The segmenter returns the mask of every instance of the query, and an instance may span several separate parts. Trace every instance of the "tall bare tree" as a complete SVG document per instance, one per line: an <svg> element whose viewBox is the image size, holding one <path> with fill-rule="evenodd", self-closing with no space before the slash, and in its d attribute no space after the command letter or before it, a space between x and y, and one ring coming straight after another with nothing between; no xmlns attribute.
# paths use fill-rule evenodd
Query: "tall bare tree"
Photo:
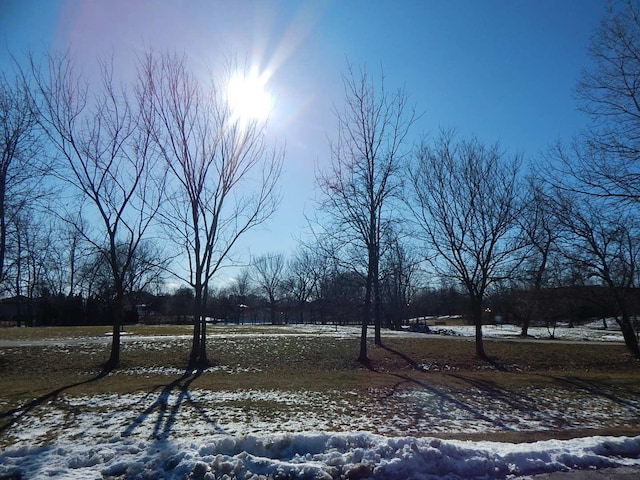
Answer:
<svg viewBox="0 0 640 480"><path fill-rule="evenodd" d="M592 62L583 72L576 86L578 106L591 119L588 127L577 135L569 147L559 145L552 153L552 158L560 168L550 179L558 189L556 196L561 199L557 212L562 224L572 239L564 253L570 262L603 284L609 286L620 316L618 320L628 348L634 355L638 356L638 344L628 317L628 291L635 287L637 236L637 203L640 199L640 3L636 0L611 0L604 18L592 38L589 54Z"/></svg>
<svg viewBox="0 0 640 480"><path fill-rule="evenodd" d="M636 0L610 0L606 14L592 39L589 54L592 61L590 66L584 70L576 86L577 105L590 119L590 125L577 136L569 147L558 146L555 157L561 160L562 169L558 181L563 187L595 196L605 196L625 200L640 201L640 3Z"/></svg>
<svg viewBox="0 0 640 480"><path fill-rule="evenodd" d="M251 282L250 267L245 267L237 274L227 289L230 298L233 302L233 310L236 323L244 323L249 306L248 304L253 291L253 286Z"/></svg>
<svg viewBox="0 0 640 480"><path fill-rule="evenodd" d="M505 158L497 145L487 147L476 139L457 141L452 133L443 132L432 145L425 143L419 151L411 175L411 195L408 205L413 211L418 229L418 237L424 240L428 258L435 270L442 275L451 277L463 285L470 299L472 317L475 325L476 353L481 358L486 359L482 335L483 311L483 301L491 285L497 281L508 277L515 266L514 253L520 248L515 229L519 211L518 182L519 158Z"/></svg>
<svg viewBox="0 0 640 480"><path fill-rule="evenodd" d="M206 323L204 314L210 280L229 257L238 240L249 230L267 220L275 212L280 200L277 187L285 151L269 147L264 136L264 122L260 121L235 118L228 102L225 75L211 79L211 84L203 84L189 68L185 58L167 54L159 55L148 53L141 62L139 74L140 90L153 99L154 109L148 120L155 144L165 161L170 173L168 184L169 197L163 208L162 217L174 241L180 246L188 264L188 273L179 276L194 289L194 331L190 363L193 367L208 365L206 350Z"/></svg>
<svg viewBox="0 0 640 480"><path fill-rule="evenodd" d="M43 216L31 209L25 209L13 219L13 240L10 252L8 265L14 289L14 296L25 296L31 299L37 298L44 290L48 290L47 281L49 261L54 249L52 233Z"/></svg>
<svg viewBox="0 0 640 480"><path fill-rule="evenodd" d="M269 302L270 320L272 324L281 323L277 319L277 305L279 296L283 289L285 262L284 255L275 253L277 254L264 254L254 259L253 264L253 280L258 289L262 291L266 296Z"/></svg>
<svg viewBox="0 0 640 480"><path fill-rule="evenodd" d="M391 202L399 187L403 163L407 155L406 146L407 135L416 118L414 110L408 106L408 96L404 90L387 92L382 74L377 84L364 68L357 72L350 66L343 78L345 97L344 109L336 111L338 125L337 138L331 145L331 161L326 171L318 172L318 183L325 197L322 207L331 220L330 230L342 244L356 247L362 252L361 256L366 272L365 294L363 309L359 361L367 362L367 329L370 319L374 318L375 344L381 344L380 275L381 240L392 219Z"/></svg>
<svg viewBox="0 0 640 480"><path fill-rule="evenodd" d="M36 119L31 103L31 99L26 84L17 76L11 79L6 72L0 72L0 283L4 282L5 270L5 261L9 233L12 229L13 222L33 197L30 192L33 187L37 172L35 158L40 149L40 142ZM40 168L46 164L43 158L39 159Z"/></svg>
<svg viewBox="0 0 640 480"><path fill-rule="evenodd" d="M523 251L522 273L517 276L523 287L531 291L521 309L523 315L521 336L526 337L532 316L539 314L542 302L541 291L547 280L549 267L553 259L560 228L547 189L548 185L535 175L528 178L525 185L526 191L522 209L518 219L523 242L528 246Z"/></svg>
<svg viewBox="0 0 640 480"><path fill-rule="evenodd" d="M383 308L385 314L387 326L396 330L401 328L402 321L406 316L408 309L419 263L411 251L402 242L398 235L384 243L388 244L384 251L382 272Z"/></svg>
<svg viewBox="0 0 640 480"><path fill-rule="evenodd" d="M297 251L294 257L289 260L284 283L284 288L289 296L294 300L297 306L298 316L299 322L304 323L305 321L306 306L314 294L317 285L320 280L318 273L319 265L319 260L318 255L314 254L309 248L300 247Z"/></svg>
<svg viewBox="0 0 640 480"><path fill-rule="evenodd" d="M133 100L126 90L117 87L113 75L113 61L100 61L100 76L95 90L89 88L89 81L80 74L71 56L67 53L63 55L48 55L42 68L31 59L31 72L35 79L34 103L37 109L39 121L51 144L58 151L61 161L54 172L57 179L74 188L75 198L66 198L74 207L87 209L84 216L95 220L99 226L91 231L82 228L81 233L105 259L109 266L113 284L113 334L110 357L107 364L109 368L117 367L120 360L120 326L123 314L126 274L161 202L162 176L151 146L151 134L144 119L148 116L149 98L141 94ZM74 225L78 229L87 224L79 223ZM61 212L68 208L61 204ZM61 215L62 220L72 217Z"/></svg>
<svg viewBox="0 0 640 480"><path fill-rule="evenodd" d="M638 286L640 251L640 226L638 215L634 208L609 199L595 199L588 195L558 191L555 197L556 214L559 220L563 237L563 253L571 262L581 266L591 280L608 287L610 303L615 311L616 321L620 327L627 348L635 357L640 358L640 348L632 320L632 307L635 301L635 291Z"/></svg>

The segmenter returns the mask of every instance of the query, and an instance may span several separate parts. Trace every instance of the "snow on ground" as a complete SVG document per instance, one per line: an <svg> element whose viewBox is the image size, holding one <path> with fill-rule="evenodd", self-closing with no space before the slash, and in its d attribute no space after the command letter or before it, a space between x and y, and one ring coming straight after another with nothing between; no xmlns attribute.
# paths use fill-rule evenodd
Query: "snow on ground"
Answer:
<svg viewBox="0 0 640 480"><path fill-rule="evenodd" d="M551 327L530 327L527 334L534 339L550 339L553 334L553 339L565 341L590 341L613 342L625 342L619 327L613 320L609 320L605 329L602 321L598 321L570 328L567 324L559 324L555 329ZM483 325L483 336L487 338L514 338L519 336L521 332L521 327L514 325L504 324L506 325ZM475 327L466 325L464 326L438 326L430 327L433 333L445 335L456 335L468 337L473 337L475 334Z"/></svg>
<svg viewBox="0 0 640 480"><path fill-rule="evenodd" d="M572 327L563 322L558 322L555 328L551 326L531 326L528 330L529 339L544 340L552 339L564 341L572 341L625 342L618 324L611 318L606 321L598 320ZM422 317L418 319L412 319L412 323L429 324L430 333L448 336L475 337L475 325L449 325L449 317ZM520 339L521 327L516 325L508 324L496 324L494 325L484 325L482 329L484 338L515 338ZM459 317L451 317L455 322L459 324ZM434 323L443 323L444 325L434 325Z"/></svg>
<svg viewBox="0 0 640 480"><path fill-rule="evenodd" d="M443 440L432 437L437 434L601 428L627 424L640 416L640 398L619 398L606 392L595 394L590 388L572 389L572 403L568 404L562 386L524 389L516 399L507 392L496 392L489 403L483 389L466 388L464 396L426 384L417 389L371 390L365 399L355 392L279 391L272 390L208 391L188 388L197 375L172 369L118 371L122 375L164 374L173 381L154 391L120 395L108 394L79 397L60 394L50 406L35 406L27 414L15 413L13 425L2 434L13 443L0 452L0 478L127 479L259 479L264 478L373 479L515 479L552 471L640 465L640 437L592 437L521 444ZM602 330L600 324L573 329L557 328L556 338L606 340L617 332ZM323 326L299 327L298 335L333 335L339 338L357 336L358 329ZM520 332L515 326L485 327L486 336L515 336ZM472 335L471 328L441 326L446 334ZM219 365L213 374L235 374L235 369ZM531 334L549 337L546 329L531 329ZM157 338L146 348L161 348L162 341ZM399 331L393 335L425 335ZM164 342L177 341L169 336ZM131 342L144 340L130 337Z"/></svg>
<svg viewBox="0 0 640 480"><path fill-rule="evenodd" d="M235 338L278 336L331 336L335 338L359 338L362 327L355 325L344 326L309 324L291 324L275 326L263 325L264 330L257 332L255 323L241 325L231 324L217 326L208 330L208 336L214 337ZM617 324L609 318L605 329L601 320L570 328L562 322L555 329L544 327L529 327L529 338L543 340L553 338L557 340L572 341L625 342ZM111 342L110 331L105 331L104 336L45 339L39 340L0 340L0 347L65 345L70 348L93 344L105 344ZM168 341L183 341L192 339L191 333L180 335L161 335L147 336L133 335L125 331L121 338L121 342L136 344L150 350L161 348ZM520 338L521 327L504 323L503 325L483 325L483 334L485 338ZM471 325L441 325L429 327L432 333L447 336L475 337L475 327ZM397 331L384 330L384 336L421 336L425 334L404 330ZM411 320L432 323L439 320L432 317ZM369 336L373 336L373 326L369 327ZM446 318L438 317L441 321L446 322Z"/></svg>
<svg viewBox="0 0 640 480"><path fill-rule="evenodd" d="M620 328L614 320L608 318L605 329L602 319L570 328L567 323L558 323L556 328L540 326L533 326L528 329L529 338L540 340L550 339L552 335L555 340L570 341L624 342ZM306 324L302 325L292 324L280 326L287 329L290 335L328 335L337 338L359 338L361 327L353 325L345 326ZM483 336L487 338L515 338L520 339L521 327L509 324L483 325ZM447 336L475 337L475 325L445 325L429 326L432 333ZM387 337L392 336L419 336L424 334L409 331L405 329L400 331L384 330L383 335ZM413 319L412 322L425 322L432 325L436 322L449 323L447 317L424 317L420 319ZM245 333L230 334L223 330L211 330L210 335L214 336L221 335L227 337L252 335ZM282 334L277 329L271 332L253 334L258 336ZM252 325L234 326L235 329L254 328L253 324ZM369 335L373 336L373 326L369 327ZM458 317L453 317L454 323L458 323ZM137 337L130 340L138 340Z"/></svg>
<svg viewBox="0 0 640 480"><path fill-rule="evenodd" d="M525 478L529 475L552 471L640 465L640 437L593 437L563 441L552 440L526 444L487 442L471 442L409 437L387 437L366 433L333 434L314 432L308 433L212 437L204 441L185 438L175 441L165 439L149 440L121 437L106 440L73 442L59 441L51 445L39 447L19 446L11 447L0 455L0 474L8 475L22 472L24 478L109 479L260 479L264 478L351 479L371 478L388 480Z"/></svg>
<svg viewBox="0 0 640 480"><path fill-rule="evenodd" d="M477 388L458 393L425 385L423 389L378 390L372 389L366 397L355 392L333 391L224 390L218 391L193 390L188 387L195 376L185 377L181 382L172 382L163 389L153 393L103 394L86 397L60 395L53 404L38 408L22 416L16 413L14 425L4 434L16 444L42 444L51 439L74 441L90 430L92 439L108 440L116 437L159 438L176 440L183 438L200 438L204 441L212 436L235 436L271 434L293 434L306 431L322 431L345 432L361 430L391 436L462 433L475 433L605 428L628 425L637 420L640 410L640 399L624 398L610 398L605 391L601 396L585 390L571 393L571 402L566 401L567 392L559 388L532 388L518 392L518 399L506 392L498 392L487 405L487 392Z"/></svg>

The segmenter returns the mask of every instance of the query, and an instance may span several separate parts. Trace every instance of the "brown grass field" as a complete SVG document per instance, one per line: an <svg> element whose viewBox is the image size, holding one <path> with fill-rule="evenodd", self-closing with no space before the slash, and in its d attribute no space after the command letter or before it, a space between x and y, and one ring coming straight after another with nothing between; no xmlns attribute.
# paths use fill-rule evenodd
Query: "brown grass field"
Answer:
<svg viewBox="0 0 640 480"><path fill-rule="evenodd" d="M482 395L489 402L495 398L516 400L536 390L561 389L567 406L587 392L624 408L637 409L640 398L640 362L630 356L622 344L570 343L508 340L486 341L486 350L492 361L483 362L476 359L473 342L465 339L434 336L388 337L381 348L370 344L368 366L357 363L358 342L356 338L335 338L331 335L303 336L293 335L295 327L213 327L209 339L209 358L213 366L224 366L226 370L206 370L189 384L189 388L204 390L235 390L252 389L325 392L354 391L379 403L383 392L395 392L407 389L428 389L464 400L466 395ZM0 329L0 341L40 342L23 346L12 344L0 348L0 447L8 441L1 436L15 416L33 401L43 405L61 391L66 395L149 392L178 380L180 373L162 374L162 368L177 372L185 370L190 342L190 327L143 327L127 327L128 334L166 336L167 341L146 341L142 339L123 343L120 369L102 376L102 366L109 354L109 343L73 342L80 338L104 338L106 327L51 328L45 329L12 328ZM599 429L559 428L555 430L441 435L446 437L519 441L601 434L640 435L640 415L639 411L635 421L616 422ZM63 344L43 342L47 339L63 340Z"/></svg>

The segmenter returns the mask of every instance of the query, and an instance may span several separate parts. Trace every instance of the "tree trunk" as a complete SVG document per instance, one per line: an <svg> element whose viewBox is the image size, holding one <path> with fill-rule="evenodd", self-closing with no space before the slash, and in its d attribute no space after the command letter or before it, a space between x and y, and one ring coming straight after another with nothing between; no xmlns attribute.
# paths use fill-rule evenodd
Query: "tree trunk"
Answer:
<svg viewBox="0 0 640 480"><path fill-rule="evenodd" d="M205 368L209 366L206 348L207 334L207 330L206 315L201 316L202 321L201 326L199 352L197 362L197 366L200 368Z"/></svg>
<svg viewBox="0 0 640 480"><path fill-rule="evenodd" d="M381 333L381 324L382 322L381 305L380 284L379 279L379 270L377 256L374 259L373 285L374 293L373 291L374 311L374 322L375 334L374 339L375 345L382 346Z"/></svg>
<svg viewBox="0 0 640 480"><path fill-rule="evenodd" d="M305 323L304 318L304 309L306 301L302 300L300 301L299 302L299 320L301 324L304 324Z"/></svg>
<svg viewBox="0 0 640 480"><path fill-rule="evenodd" d="M368 316L373 312L374 336L374 343L377 345L382 345L381 336L381 315L380 302L379 279L379 259L377 243L371 238L368 248L367 283L367 296L368 304L365 309ZM376 226L376 220L373 216L370 220L372 226ZM371 236L375 238L375 228ZM371 319L367 317L367 322Z"/></svg>
<svg viewBox="0 0 640 480"><path fill-rule="evenodd" d="M106 367L109 369L114 369L118 367L120 362L120 330L123 313L123 297L121 293L117 293L114 302L112 316L113 322L112 339L110 357Z"/></svg>
<svg viewBox="0 0 640 480"><path fill-rule="evenodd" d="M269 302L270 318L272 326L273 325L280 324L280 322L278 318L277 320L276 309L276 301L274 297L270 295Z"/></svg>
<svg viewBox="0 0 640 480"><path fill-rule="evenodd" d="M367 320L363 319L361 331L360 346L360 351L358 359L359 363L365 363L368 361L367 348L367 330L368 324Z"/></svg>
<svg viewBox="0 0 640 480"><path fill-rule="evenodd" d="M476 354L480 359L485 360L488 358L485 352L483 343L482 328L482 304L481 300L472 298L471 303L472 307L472 315L475 327L475 340Z"/></svg>
<svg viewBox="0 0 640 480"><path fill-rule="evenodd" d="M202 310L202 285L196 285L194 289L195 293L193 304L193 317L194 329L191 352L189 362L189 367L196 367L199 363L201 355L201 341L202 321L203 317Z"/></svg>
<svg viewBox="0 0 640 480"><path fill-rule="evenodd" d="M192 347L190 355L189 365L194 367L196 363L199 356L199 349L200 331L201 325L200 320L200 316L196 314L196 310L194 307L193 317L194 329L192 343Z"/></svg>
<svg viewBox="0 0 640 480"><path fill-rule="evenodd" d="M364 363L368 362L367 347L367 327L368 327L371 310L371 303L372 287L371 274L368 274L367 278L365 296L362 319L362 326L360 344L360 351L358 359L359 362Z"/></svg>
<svg viewBox="0 0 640 480"><path fill-rule="evenodd" d="M631 354L636 358L640 358L640 349L636 335L630 318L628 315L624 315L620 323L621 332L622 332L625 343Z"/></svg>
<svg viewBox="0 0 640 480"><path fill-rule="evenodd" d="M528 329L530 325L530 316L527 314L524 315L521 331L520 337L528 337Z"/></svg>

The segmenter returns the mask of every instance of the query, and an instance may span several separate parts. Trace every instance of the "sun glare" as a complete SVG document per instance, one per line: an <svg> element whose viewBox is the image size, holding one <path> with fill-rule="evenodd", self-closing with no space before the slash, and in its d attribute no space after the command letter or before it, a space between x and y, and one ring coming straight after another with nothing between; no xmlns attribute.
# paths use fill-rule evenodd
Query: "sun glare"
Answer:
<svg viewBox="0 0 640 480"><path fill-rule="evenodd" d="M250 74L236 74L230 79L227 92L227 97L232 115L234 119L247 121L258 120L265 120L271 112L273 106L271 97L265 88L266 84L266 77L252 73Z"/></svg>

